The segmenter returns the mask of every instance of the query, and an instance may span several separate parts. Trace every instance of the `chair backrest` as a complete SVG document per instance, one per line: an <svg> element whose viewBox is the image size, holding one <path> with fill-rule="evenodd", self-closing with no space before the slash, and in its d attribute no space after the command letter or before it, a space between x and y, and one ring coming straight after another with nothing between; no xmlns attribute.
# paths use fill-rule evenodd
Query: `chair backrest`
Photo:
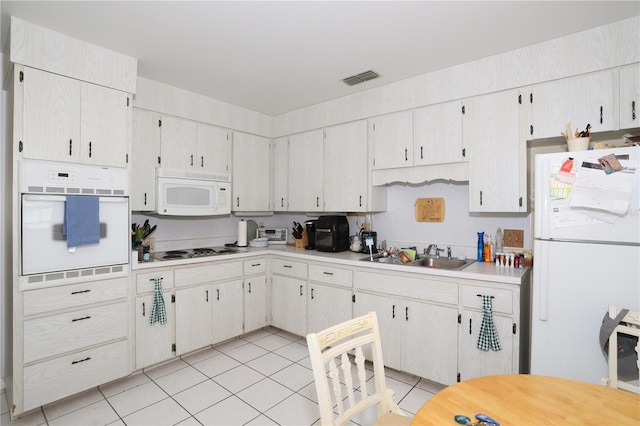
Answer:
<svg viewBox="0 0 640 426"><path fill-rule="evenodd" d="M620 324L617 325L609 337L608 350L609 375L606 381L610 387L622 389L640 394L640 377L635 377L627 381L620 380L618 372L618 349L619 335L635 336L639 340L635 347L635 361L640 370L640 313L629 311L622 319ZM620 313L621 308L611 305L609 308L609 317L614 318Z"/></svg>
<svg viewBox="0 0 640 426"><path fill-rule="evenodd" d="M400 412L393 399L393 392L386 388L381 346L376 313L371 311L365 315L339 324L316 333L307 334L307 340L311 362L313 368L322 425L339 425L347 423L353 418L368 408L377 404L377 417L390 412ZM368 344L371 348L374 378L367 383L367 371L365 365L363 350ZM351 377L355 365L356 375ZM368 389L368 383L370 388L373 382L373 389ZM333 414L336 406L337 416Z"/></svg>

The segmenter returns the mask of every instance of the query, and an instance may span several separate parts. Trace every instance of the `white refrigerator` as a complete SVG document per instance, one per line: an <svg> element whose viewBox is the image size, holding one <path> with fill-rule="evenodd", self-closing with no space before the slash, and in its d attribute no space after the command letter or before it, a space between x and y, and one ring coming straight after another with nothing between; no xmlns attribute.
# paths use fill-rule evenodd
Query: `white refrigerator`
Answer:
<svg viewBox="0 0 640 426"><path fill-rule="evenodd" d="M531 347L531 373L568 378L598 383L607 375L607 363L599 345L599 331L604 315L612 304L635 311L640 311L640 221L639 210L640 190L638 166L640 161L640 146L614 149L536 155L535 160L534 259L533 276ZM607 175L602 169L598 169L598 159L612 153L616 155L623 170ZM561 172L557 181L558 171L569 157L573 157L573 167L569 173ZM625 203L629 203L624 214Z"/></svg>

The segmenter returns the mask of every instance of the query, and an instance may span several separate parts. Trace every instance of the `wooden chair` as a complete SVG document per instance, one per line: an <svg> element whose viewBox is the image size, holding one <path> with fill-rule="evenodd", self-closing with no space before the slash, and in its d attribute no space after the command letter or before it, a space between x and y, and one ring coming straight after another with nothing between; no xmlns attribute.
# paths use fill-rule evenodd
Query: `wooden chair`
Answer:
<svg viewBox="0 0 640 426"><path fill-rule="evenodd" d="M328 328L320 332L308 334L307 340L317 393L322 425L342 425L369 408L376 406L377 418L376 425L409 425L412 418L404 416L394 400L394 393L386 387L379 330L375 311L365 315ZM371 347L374 377L367 382L363 348ZM351 374L355 365L356 374L355 381ZM367 388L373 386L372 392ZM337 415L333 412L336 407Z"/></svg>
<svg viewBox="0 0 640 426"><path fill-rule="evenodd" d="M604 379L605 384L613 388L618 388L640 394L640 378L637 377L635 381L629 382L620 380L618 376L618 356L617 358L618 334L624 334L638 337L640 339L640 313L629 311L613 331L609 338L608 348L609 358L608 356L609 372L608 377ZM609 308L609 317L614 318L620 313L621 309L612 305ZM638 344L635 348L638 368L640 368L640 340Z"/></svg>

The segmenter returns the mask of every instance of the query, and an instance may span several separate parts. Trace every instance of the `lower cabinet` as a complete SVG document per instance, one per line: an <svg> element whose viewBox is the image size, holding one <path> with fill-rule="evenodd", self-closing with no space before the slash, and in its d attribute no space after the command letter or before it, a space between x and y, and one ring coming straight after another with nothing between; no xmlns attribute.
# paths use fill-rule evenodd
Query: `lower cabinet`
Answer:
<svg viewBox="0 0 640 426"><path fill-rule="evenodd" d="M162 294L166 309L167 322L164 324L157 322L151 325L150 316L154 301L154 294L136 297L135 340L135 369L141 369L154 364L165 361L175 356L173 348L173 343L174 317L171 302L171 291L164 291Z"/></svg>
<svg viewBox="0 0 640 426"><path fill-rule="evenodd" d="M354 309L354 317L373 310L377 313L382 343L384 361L386 366L420 376L438 383L447 384L455 383L457 379L458 345L458 283L452 280L436 279L419 275L363 272L355 272L354 277L355 298Z"/></svg>
<svg viewBox="0 0 640 426"><path fill-rule="evenodd" d="M11 414L17 416L41 406L127 375L133 370L130 357L130 306L127 298L130 279L123 273L117 273L111 278L89 281L71 280L66 284L14 292L14 329L11 401Z"/></svg>
<svg viewBox="0 0 640 426"><path fill-rule="evenodd" d="M307 307L307 333L318 332L328 327L348 320L352 318L352 270L331 267L326 265L310 264L309 269L309 275Z"/></svg>
<svg viewBox="0 0 640 426"><path fill-rule="evenodd" d="M212 288L211 284L184 289L179 289L175 291L175 333L176 355L181 355L206 346L211 344L213 340L213 311Z"/></svg>
<svg viewBox="0 0 640 426"><path fill-rule="evenodd" d="M273 326L300 336L305 336L307 332L307 273L308 267L306 263L280 258L273 258L272 263L271 294L271 323Z"/></svg>
<svg viewBox="0 0 640 426"><path fill-rule="evenodd" d="M264 327L268 325L267 304L267 284L266 275L261 275L249 278L245 278L244 283L244 332L246 333Z"/></svg>
<svg viewBox="0 0 640 426"><path fill-rule="evenodd" d="M217 343L237 336L243 334L243 307L244 303L243 284L243 280L239 279L231 281L225 282L212 285L212 291L211 295L212 305L212 333L213 331L212 343Z"/></svg>
<svg viewBox="0 0 640 426"><path fill-rule="evenodd" d="M440 306L423 302L393 298L392 295L355 292L354 317L374 310L377 314L381 337L384 361L386 366L420 376L439 383L448 384L456 382L457 376L457 308Z"/></svg>

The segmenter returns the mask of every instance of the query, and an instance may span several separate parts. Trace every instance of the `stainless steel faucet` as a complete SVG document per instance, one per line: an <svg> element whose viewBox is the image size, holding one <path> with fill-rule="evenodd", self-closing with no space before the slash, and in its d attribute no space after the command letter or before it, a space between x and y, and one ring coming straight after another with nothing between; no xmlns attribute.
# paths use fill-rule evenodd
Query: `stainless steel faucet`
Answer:
<svg viewBox="0 0 640 426"><path fill-rule="evenodd" d="M452 257L451 246L447 246L447 258L450 260Z"/></svg>
<svg viewBox="0 0 640 426"><path fill-rule="evenodd" d="M435 253L434 253L436 258L439 258L440 256L440 252L443 252L444 250L437 247L437 244L431 244L424 250L424 254L427 255L432 255L431 250L433 249Z"/></svg>

